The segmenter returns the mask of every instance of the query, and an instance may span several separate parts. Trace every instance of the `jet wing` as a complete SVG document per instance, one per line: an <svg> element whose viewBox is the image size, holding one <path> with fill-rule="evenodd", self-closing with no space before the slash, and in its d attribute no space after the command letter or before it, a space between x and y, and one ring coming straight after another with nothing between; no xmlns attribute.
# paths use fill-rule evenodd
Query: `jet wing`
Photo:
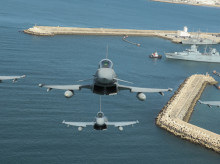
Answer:
<svg viewBox="0 0 220 164"><path fill-rule="evenodd" d="M23 76L0 76L0 81L5 80L13 80L13 82L17 81L17 79L24 78L27 76L25 75L21 75Z"/></svg>
<svg viewBox="0 0 220 164"><path fill-rule="evenodd" d="M91 89L92 88L91 85L51 85L39 84L39 87L43 87L48 88L47 91L49 91L53 89L68 90L81 90L79 89L84 88Z"/></svg>
<svg viewBox="0 0 220 164"><path fill-rule="evenodd" d="M209 107L214 106L220 107L220 101L203 101L199 100L200 105L201 104L205 104L209 106Z"/></svg>
<svg viewBox="0 0 220 164"><path fill-rule="evenodd" d="M94 123L95 122L66 122L65 120L61 123L68 125L66 126L72 125L70 126L84 127L89 126L87 125L92 125L93 127Z"/></svg>
<svg viewBox="0 0 220 164"><path fill-rule="evenodd" d="M133 125L139 123L138 119L137 121L133 121L121 122L106 122L106 125L112 125L116 127L120 127L124 126Z"/></svg>
<svg viewBox="0 0 220 164"><path fill-rule="evenodd" d="M157 92L163 95L163 92L170 91L172 91L172 88L164 89L150 88L145 88L135 87L122 85L118 85L118 89L121 90L130 90L130 92L143 92L148 93L146 92L150 93L154 93Z"/></svg>

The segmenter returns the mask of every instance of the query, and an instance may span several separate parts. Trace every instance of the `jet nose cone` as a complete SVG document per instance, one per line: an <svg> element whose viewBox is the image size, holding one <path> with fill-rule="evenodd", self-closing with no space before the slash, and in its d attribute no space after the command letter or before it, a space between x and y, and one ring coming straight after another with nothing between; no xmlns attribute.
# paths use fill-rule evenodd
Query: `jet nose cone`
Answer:
<svg viewBox="0 0 220 164"><path fill-rule="evenodd" d="M112 69L104 68L99 70L98 69L97 76L97 81L100 83L104 84L108 84L113 83L113 73Z"/></svg>

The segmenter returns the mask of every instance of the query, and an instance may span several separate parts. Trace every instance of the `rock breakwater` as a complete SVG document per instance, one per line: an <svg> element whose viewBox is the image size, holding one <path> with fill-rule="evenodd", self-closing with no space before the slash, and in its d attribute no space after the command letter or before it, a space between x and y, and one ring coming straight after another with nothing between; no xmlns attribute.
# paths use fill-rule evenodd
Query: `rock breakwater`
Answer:
<svg viewBox="0 0 220 164"><path fill-rule="evenodd" d="M164 107L157 116L156 121L156 125L174 134L175 135L194 143L196 143L220 153L220 135L199 127L188 123L189 120L197 101L199 99L207 84L215 84L218 82L215 79L208 75L201 75L197 74L189 77L181 84L179 88Z"/></svg>
<svg viewBox="0 0 220 164"><path fill-rule="evenodd" d="M177 37L177 31L159 30L146 30L126 29L119 29L99 28L89 28L69 27L62 27L56 26L58 27L52 26L32 26L34 27L24 30L24 33L35 35L44 36L65 35L94 35L115 36L130 36L157 37L170 40L175 43L181 43L184 38L180 37ZM216 43L220 43L220 37L215 37L219 35L219 33L200 33L200 37L203 38L210 39L216 42ZM192 35L196 35L196 33L189 33Z"/></svg>

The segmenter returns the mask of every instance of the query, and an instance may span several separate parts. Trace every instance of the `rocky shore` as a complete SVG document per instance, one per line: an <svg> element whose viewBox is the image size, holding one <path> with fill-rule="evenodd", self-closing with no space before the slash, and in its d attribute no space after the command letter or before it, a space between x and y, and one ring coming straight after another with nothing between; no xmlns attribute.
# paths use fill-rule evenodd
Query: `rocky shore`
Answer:
<svg viewBox="0 0 220 164"><path fill-rule="evenodd" d="M196 143L220 153L220 135L199 127L188 123L189 120L197 101L199 99L207 84L211 84L212 85L217 83L214 78L208 75L201 75L197 74L189 77L181 84L179 88L164 107L157 116L156 121L156 125L174 134L175 135L194 143Z"/></svg>

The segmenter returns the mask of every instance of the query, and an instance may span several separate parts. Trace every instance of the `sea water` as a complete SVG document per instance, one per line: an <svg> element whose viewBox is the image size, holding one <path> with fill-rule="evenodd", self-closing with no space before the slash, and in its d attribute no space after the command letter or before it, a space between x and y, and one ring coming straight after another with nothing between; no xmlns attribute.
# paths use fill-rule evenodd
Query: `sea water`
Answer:
<svg viewBox="0 0 220 164"><path fill-rule="evenodd" d="M10 81L4 81L0 86L0 163L14 164L19 163L25 164L34 163L155 163L219 163L220 159L219 154L200 146L181 139L161 129L155 125L155 118L185 78L196 73L210 73L215 69L220 71L220 64L172 60L166 60L164 52L182 51L189 47L185 45L174 44L167 40L151 37L127 37L129 41L140 43L140 47L124 42L121 37L111 36L73 36L67 35L51 36L36 36L24 34L22 31L35 25L57 26L92 27L138 29L173 30L182 30L184 25L188 26L189 31L219 32L220 23L219 19L220 13L219 8L170 4L140 0L135 1L129 0L116 1L90 0L28 0L0 0L0 75L27 75L26 79L20 79L15 85ZM125 127L123 132L111 126L105 131L95 131L89 126L79 133L76 127L67 127L62 124L62 120L71 121L92 121L99 110L99 95L94 94L89 90L76 91L72 98L66 99L62 90L53 90L47 93L45 88L39 88L38 83L53 84L91 84L92 81L77 82L77 80L92 78L96 71L100 60L105 58L107 44L109 57L113 62L115 71L120 79L133 82L133 86L155 88L173 88L173 92L166 92L164 97L156 93L147 93L147 100L143 102L137 100L136 94L121 90L116 96L102 96L102 109L109 121L132 121L139 120L140 123L132 127ZM197 104L189 122L220 134L219 125L220 110L215 107L209 109L207 105ZM201 100L220 100L219 90L212 86L208 86L202 95ZM152 60L147 56L156 51L164 57L160 60ZM220 45L214 45L213 47L220 51ZM206 47L202 46L198 48L202 51ZM132 85L121 82L119 84ZM215 77L218 82L219 77Z"/></svg>

